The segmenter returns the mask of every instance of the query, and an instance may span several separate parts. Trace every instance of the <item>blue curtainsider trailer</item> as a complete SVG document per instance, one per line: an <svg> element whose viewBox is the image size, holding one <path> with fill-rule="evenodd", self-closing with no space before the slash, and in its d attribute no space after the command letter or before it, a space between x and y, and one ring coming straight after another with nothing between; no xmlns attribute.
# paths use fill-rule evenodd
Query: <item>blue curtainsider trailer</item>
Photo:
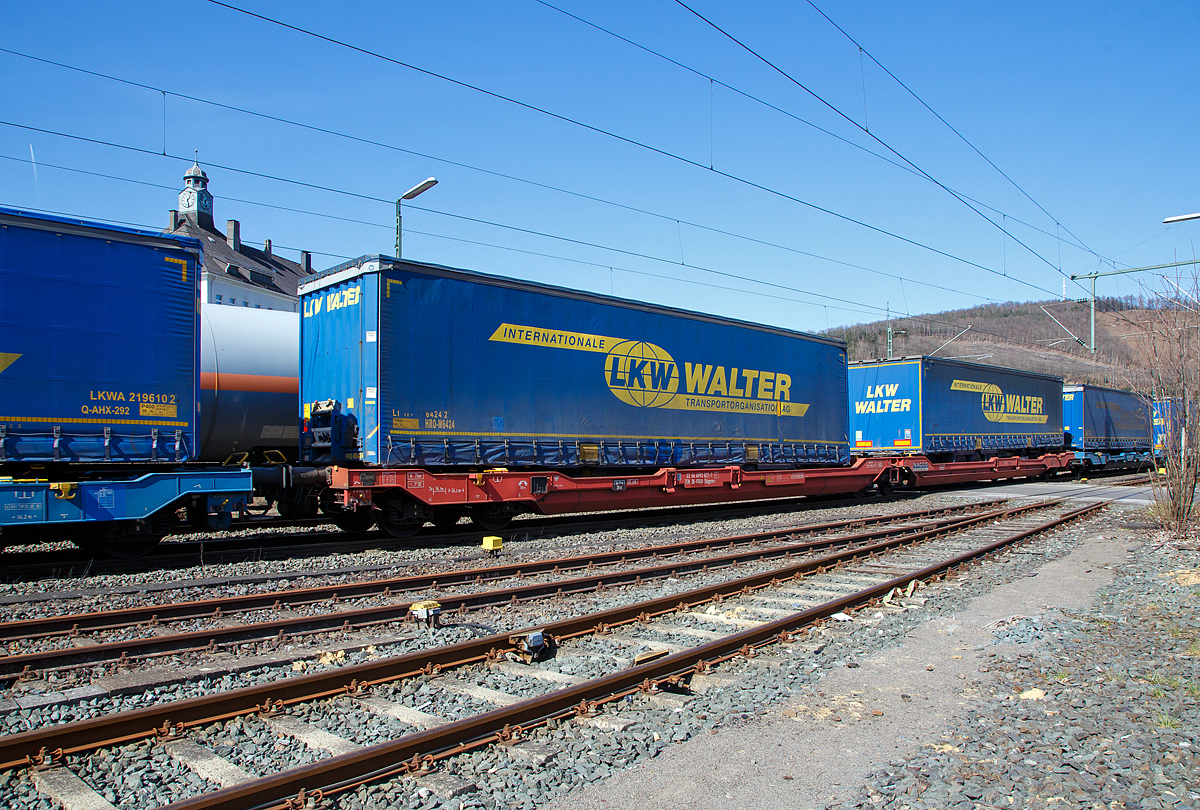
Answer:
<svg viewBox="0 0 1200 810"><path fill-rule="evenodd" d="M200 374L199 271L203 246L193 239L0 208L0 544L69 538L84 547L115 555L141 554L177 524L176 510L186 507L192 521L214 529L228 524L230 514L247 503L252 491L252 470L235 466L210 468L197 465Z"/></svg>
<svg viewBox="0 0 1200 810"><path fill-rule="evenodd" d="M1066 446L1075 451L1082 466L1109 469L1142 465L1148 463L1153 442L1152 423L1149 403L1137 394L1093 385L1069 385L1063 387L1063 427Z"/></svg>
<svg viewBox="0 0 1200 810"><path fill-rule="evenodd" d="M931 357L917 357L855 363L849 366L849 413L853 450L855 454L889 453L923 454L944 461L974 460L999 455L1035 455L1061 449L1064 439L1058 428L1061 417L1061 378L1017 370Z"/></svg>
<svg viewBox="0 0 1200 810"><path fill-rule="evenodd" d="M179 463L191 459L196 451L197 402L199 358L198 287L199 243L192 239L0 209L0 462L94 462Z"/></svg>
<svg viewBox="0 0 1200 810"><path fill-rule="evenodd" d="M777 328L439 266L375 256L359 258L301 283L301 399L304 409L303 460L388 466L469 467L527 466L609 468L742 464L764 466L842 465L848 463L845 350L842 342Z"/></svg>

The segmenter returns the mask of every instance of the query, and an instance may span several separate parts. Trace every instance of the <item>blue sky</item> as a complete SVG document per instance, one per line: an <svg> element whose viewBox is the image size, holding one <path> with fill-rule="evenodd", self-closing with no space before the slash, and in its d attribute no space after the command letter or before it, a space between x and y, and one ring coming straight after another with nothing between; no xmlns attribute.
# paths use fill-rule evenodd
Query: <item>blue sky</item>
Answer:
<svg viewBox="0 0 1200 810"><path fill-rule="evenodd" d="M210 177L217 220L240 219L245 241L271 240L286 256L310 249L319 268L359 255L394 252L394 197L431 174L440 184L405 208L405 257L807 330L877 319L884 312L929 313L983 302L1049 298L1066 274L1191 259L1200 222L1163 227L1163 216L1200 211L1196 49L1200 7L1194 3L816 3L819 8L1018 184L1016 188L806 2L692 3L688 5L789 75L782 74L675 2L342 3L240 1L233 4L462 83L457 84L200 0L172 3L15 5L6 9L0 49L0 71L0 204L162 228L196 150ZM185 99L183 94L408 150L372 145ZM994 225L860 130L860 125L944 186L974 200ZM1101 281L1103 294L1137 293L1137 276ZM563 10L692 68L686 69L563 14ZM31 60L28 55L150 86L142 88ZM465 83L545 111L550 115L471 89Z"/></svg>

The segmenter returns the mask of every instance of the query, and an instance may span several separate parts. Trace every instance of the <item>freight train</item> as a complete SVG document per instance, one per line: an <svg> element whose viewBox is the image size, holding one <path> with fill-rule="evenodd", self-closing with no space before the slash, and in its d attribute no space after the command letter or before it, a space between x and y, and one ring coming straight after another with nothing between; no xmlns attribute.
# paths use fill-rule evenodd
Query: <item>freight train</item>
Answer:
<svg viewBox="0 0 1200 810"><path fill-rule="evenodd" d="M1067 385L1063 389L1064 444L1076 453L1076 462L1085 473L1095 469L1138 469L1149 465L1153 458L1152 405L1133 393L1091 385Z"/></svg>
<svg viewBox="0 0 1200 810"><path fill-rule="evenodd" d="M484 529L500 530L519 512L546 514L888 490L893 487L1055 475L1076 461L1056 428L1063 403L1059 378L929 358L847 366L843 342L779 328L384 256L366 256L302 281L299 314L200 305L197 280L204 245L186 238L0 208L0 542L10 545L53 535L105 554L141 554L183 521L218 530L259 495L288 517L322 513L349 532L377 526L394 537L408 537L426 523L445 524L467 517Z"/></svg>

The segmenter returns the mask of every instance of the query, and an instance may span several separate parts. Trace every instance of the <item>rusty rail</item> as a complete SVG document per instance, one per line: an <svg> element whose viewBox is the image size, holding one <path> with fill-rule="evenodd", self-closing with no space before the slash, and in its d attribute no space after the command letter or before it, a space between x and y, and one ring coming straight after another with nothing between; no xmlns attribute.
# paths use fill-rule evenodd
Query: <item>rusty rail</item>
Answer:
<svg viewBox="0 0 1200 810"><path fill-rule="evenodd" d="M491 742L518 737L531 725L575 714L586 714L601 704L638 691L649 691L739 655L752 655L757 648L773 643L790 641L796 629L881 598L911 582L934 579L1004 547L1103 508L1107 504L1099 503L1077 509L1046 523L928 567L798 613L644 664L506 707L381 744L224 789L172 805L173 810L246 810L253 808L296 806L288 801L305 790L311 795L314 789L326 796L354 788L363 783L418 770L436 760Z"/></svg>
<svg viewBox="0 0 1200 810"><path fill-rule="evenodd" d="M169 604L84 613L0 623L0 643L76 633L85 630L109 630L150 622L160 622L207 618L237 612L310 604L330 600L376 596L448 585L469 584L518 576L618 563L642 558L700 552L721 548L869 525L969 512L1002 504L1004 499L961 506L844 520L751 534L554 559L368 581Z"/></svg>
<svg viewBox="0 0 1200 810"><path fill-rule="evenodd" d="M363 687L422 674L434 674L449 667L495 659L517 649L518 639L537 628L556 638L567 638L603 630L607 627L666 614L790 578L820 571L900 546L913 544L981 523L1059 504L1052 501L971 517L947 525L795 563L777 569L597 613L562 620L508 634L502 634L317 673L144 708L0 737L0 770L43 761L48 754L59 757L154 736L162 730L168 733L259 711L265 707L290 705L345 694Z"/></svg>
<svg viewBox="0 0 1200 810"><path fill-rule="evenodd" d="M232 626L0 657L0 677L26 676L36 671L137 658L187 650L210 649L236 642L277 637L282 641L297 634L339 630L347 631L406 619L411 602L318 615L297 617ZM483 592L438 598L443 610L463 610L542 597L578 594L624 584L632 584L689 573L836 547L922 529L943 528L968 521L975 523L1007 513L1007 509L934 519L919 527L892 527L789 545L765 547L719 556L533 584ZM757 545L766 534L775 539L779 533L761 534L640 549L633 556L620 551L602 555L606 564L625 562L627 558L654 558L664 551L684 545L690 553L712 546ZM567 571L593 567L590 557L577 557L537 564L540 570L558 571L560 566L545 570L545 565L568 562ZM529 572L529 566L505 566L519 577ZM214 618L221 616L219 611L202 614ZM436 574L413 578L423 581ZM482 575L468 582L483 582ZM273 607L284 607L276 600Z"/></svg>

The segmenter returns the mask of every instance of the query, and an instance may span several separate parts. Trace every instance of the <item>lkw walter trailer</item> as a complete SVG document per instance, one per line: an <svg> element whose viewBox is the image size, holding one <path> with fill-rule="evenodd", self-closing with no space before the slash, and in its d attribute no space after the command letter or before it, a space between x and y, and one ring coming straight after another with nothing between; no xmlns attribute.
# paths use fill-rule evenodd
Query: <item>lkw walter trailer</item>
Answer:
<svg viewBox="0 0 1200 810"><path fill-rule="evenodd" d="M850 413L853 447L856 454L890 453L924 454L936 461L968 461L1000 456L1031 456L1063 449L1063 434L1058 428L1062 414L1060 377L927 356L851 364L849 371Z"/></svg>
<svg viewBox="0 0 1200 810"><path fill-rule="evenodd" d="M1149 464L1152 458L1153 433L1150 404L1137 394L1093 385L1070 385L1063 388L1064 433L1068 446L1075 451L1082 469L1098 468L1107 469L1136 468Z"/></svg>
<svg viewBox="0 0 1200 810"><path fill-rule="evenodd" d="M566 473L588 477L589 487L603 479L609 493L630 491L628 506L646 502L649 491L674 491L675 471L694 486L740 487L743 474L770 471L780 485L806 483L805 473L775 473L818 466L842 469L848 463L845 344L797 332L545 285L382 257L365 257L324 272L301 284L301 398L305 411L301 455L307 462L338 465L344 506L365 505L371 487L385 489L374 498L384 528L428 517L430 507L452 505L463 511L508 498L497 491L508 485L536 511L556 510L554 493L579 489ZM668 477L637 494L642 477L663 472ZM352 468L406 471L355 473ZM686 502L682 482L675 502Z"/></svg>
<svg viewBox="0 0 1200 810"><path fill-rule="evenodd" d="M198 278L203 246L193 239L0 208L0 544L38 541L46 533L104 552L121 555L141 553L174 527L176 510L184 506L201 521L228 522L229 514L250 496L251 471L237 467L203 468L198 465L200 363Z"/></svg>

